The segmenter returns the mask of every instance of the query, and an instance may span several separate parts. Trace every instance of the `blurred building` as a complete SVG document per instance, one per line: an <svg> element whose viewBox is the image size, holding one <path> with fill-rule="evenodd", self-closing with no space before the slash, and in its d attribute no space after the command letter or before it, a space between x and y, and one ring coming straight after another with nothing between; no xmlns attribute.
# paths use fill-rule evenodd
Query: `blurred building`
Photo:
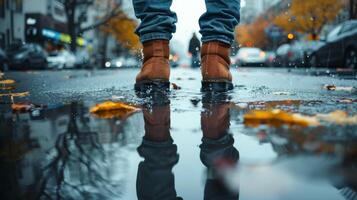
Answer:
<svg viewBox="0 0 357 200"><path fill-rule="evenodd" d="M43 28L53 29L59 32L66 32L66 25L65 27L66 18L63 5L60 1L56 0L15 0L17 1L9 0L0 0L0 44L2 47L6 47L14 43L19 43L27 41L39 40L43 36L41 32Z"/></svg>
<svg viewBox="0 0 357 200"><path fill-rule="evenodd" d="M260 15L268 9L278 3L281 0L246 0L242 3L241 14L241 22L244 23L250 23L255 20L254 19Z"/></svg>

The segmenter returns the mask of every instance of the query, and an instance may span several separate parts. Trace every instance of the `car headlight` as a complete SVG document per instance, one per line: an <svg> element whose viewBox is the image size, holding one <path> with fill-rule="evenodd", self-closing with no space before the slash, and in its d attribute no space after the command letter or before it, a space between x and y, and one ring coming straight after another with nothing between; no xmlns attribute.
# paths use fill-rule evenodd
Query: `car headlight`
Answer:
<svg viewBox="0 0 357 200"><path fill-rule="evenodd" d="M111 65L111 63L110 62L106 62L105 65L105 67L109 68Z"/></svg>
<svg viewBox="0 0 357 200"><path fill-rule="evenodd" d="M120 61L118 61L115 63L116 67L122 67L123 63Z"/></svg>
<svg viewBox="0 0 357 200"><path fill-rule="evenodd" d="M261 58L265 58L266 54L265 52L261 51L259 55Z"/></svg>

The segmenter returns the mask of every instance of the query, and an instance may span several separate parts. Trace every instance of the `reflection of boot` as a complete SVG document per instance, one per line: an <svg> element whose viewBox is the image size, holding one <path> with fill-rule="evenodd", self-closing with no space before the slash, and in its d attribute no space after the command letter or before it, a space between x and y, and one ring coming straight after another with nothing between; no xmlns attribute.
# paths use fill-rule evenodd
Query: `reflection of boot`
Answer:
<svg viewBox="0 0 357 200"><path fill-rule="evenodd" d="M218 103L216 104L205 104L204 102L203 106L204 110L205 111L201 113L201 127L205 138L216 139L220 138L224 135L226 135L230 125L229 104Z"/></svg>
<svg viewBox="0 0 357 200"><path fill-rule="evenodd" d="M229 58L230 50L230 45L221 42L215 41L210 41L212 42L207 42L203 44L201 52L201 60L202 66L201 70L202 74L202 91L211 91L224 92L233 89L232 76L229 70L230 64L230 56Z"/></svg>
<svg viewBox="0 0 357 200"><path fill-rule="evenodd" d="M142 69L136 78L135 90L139 91L144 92L150 89L162 89L169 90L169 78L170 74L169 59L169 41L165 40L153 40L143 44L143 50L144 56Z"/></svg>
<svg viewBox="0 0 357 200"><path fill-rule="evenodd" d="M222 169L219 167L230 165L236 165L239 159L239 153L235 147L233 146L234 142L232 135L228 134L230 124L229 109L229 104L225 103L218 104L204 104L203 106L205 109L201 116L201 127L203 134L202 143L200 146L200 158L202 163L207 167L208 171L204 194L204 199L229 199L236 200L240 198L238 193L229 191L225 186L222 181L223 180L219 173Z"/></svg>
<svg viewBox="0 0 357 200"><path fill-rule="evenodd" d="M147 200L162 199L173 200L182 199L177 196L174 183L174 175L171 170L178 161L179 157L177 153L177 146L173 142L170 135L170 109L169 105L163 105L161 106L153 106L151 112L148 110L144 110L145 134L143 141L138 150L139 155L144 158L144 161L139 164L137 178L137 196L139 200Z"/></svg>
<svg viewBox="0 0 357 200"><path fill-rule="evenodd" d="M151 111L147 110L147 109L143 111L145 124L145 134L144 138L148 140L155 141L165 141L169 139L170 137L170 131L169 133L170 125L170 106L168 105L163 105L161 106L153 106Z"/></svg>

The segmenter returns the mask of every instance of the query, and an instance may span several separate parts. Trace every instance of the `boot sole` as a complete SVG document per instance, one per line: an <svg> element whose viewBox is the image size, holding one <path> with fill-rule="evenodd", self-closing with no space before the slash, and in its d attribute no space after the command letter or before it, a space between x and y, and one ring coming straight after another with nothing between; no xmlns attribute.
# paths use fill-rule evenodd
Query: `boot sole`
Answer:
<svg viewBox="0 0 357 200"><path fill-rule="evenodd" d="M227 81L202 81L201 84L202 82L201 92L227 92L231 90L233 90L233 84L231 82Z"/></svg>
<svg viewBox="0 0 357 200"><path fill-rule="evenodd" d="M136 92L146 93L157 92L168 92L170 88L170 83L169 81L159 80L149 80L147 81L143 81L139 82L134 85L134 88Z"/></svg>

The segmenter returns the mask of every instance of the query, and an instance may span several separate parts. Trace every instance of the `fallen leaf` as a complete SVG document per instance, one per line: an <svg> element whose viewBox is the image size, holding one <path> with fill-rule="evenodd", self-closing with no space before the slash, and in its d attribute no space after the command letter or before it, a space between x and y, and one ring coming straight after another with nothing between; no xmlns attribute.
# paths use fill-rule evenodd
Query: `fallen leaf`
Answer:
<svg viewBox="0 0 357 200"><path fill-rule="evenodd" d="M12 90L16 88L12 86L7 86L5 85L1 86L0 84L0 90Z"/></svg>
<svg viewBox="0 0 357 200"><path fill-rule="evenodd" d="M0 94L0 97L5 96L20 97L24 97L29 95L31 93L27 92L22 92L18 93L10 93Z"/></svg>
<svg viewBox="0 0 357 200"><path fill-rule="evenodd" d="M288 92L281 91L279 92L273 92L273 95L289 95L292 93Z"/></svg>
<svg viewBox="0 0 357 200"><path fill-rule="evenodd" d="M174 83L171 83L174 90L180 90L181 88L181 87Z"/></svg>
<svg viewBox="0 0 357 200"><path fill-rule="evenodd" d="M284 125L292 125L305 126L303 127L310 126L315 126L319 125L319 123L317 119L313 117L301 115L302 114L294 114L283 111L278 109L273 109L275 110L253 110L248 113L244 115L244 124L248 126L255 127L256 127L262 124L265 124L277 127Z"/></svg>
<svg viewBox="0 0 357 200"><path fill-rule="evenodd" d="M344 99L340 99L335 102L342 103L352 103L357 102L357 99L343 98Z"/></svg>
<svg viewBox="0 0 357 200"><path fill-rule="evenodd" d="M342 91L351 92L355 92L356 90L356 88L352 86L344 86L328 85L324 85L323 88L330 91Z"/></svg>
<svg viewBox="0 0 357 200"><path fill-rule="evenodd" d="M111 118L117 118L122 119L126 118L132 114L139 111L140 109L136 107L120 102L107 101L96 105L90 109L90 113L91 113L97 117L102 118L108 119Z"/></svg>
<svg viewBox="0 0 357 200"><path fill-rule="evenodd" d="M199 105L198 104L201 100L198 98L192 98L194 99L190 99L191 103L195 106Z"/></svg>
<svg viewBox="0 0 357 200"><path fill-rule="evenodd" d="M353 125L357 124L357 114L353 116L350 117L345 111L340 110L336 110L336 111L326 114L317 114L316 117L320 120L335 124L342 125Z"/></svg>
<svg viewBox="0 0 357 200"><path fill-rule="evenodd" d="M14 84L15 82L16 81L9 79L5 79L7 80L0 80L0 84Z"/></svg>
<svg viewBox="0 0 357 200"><path fill-rule="evenodd" d="M12 105L11 103L11 107L13 111L21 112L25 112L30 111L33 107L34 109L34 105L30 103L13 103Z"/></svg>
<svg viewBox="0 0 357 200"><path fill-rule="evenodd" d="M289 99L285 100L268 101L264 101L244 102L237 102L236 104L239 108L256 109L261 109L263 108L268 109L272 109L284 107L297 107L301 105L307 105L320 103L323 101L315 100L292 100Z"/></svg>

